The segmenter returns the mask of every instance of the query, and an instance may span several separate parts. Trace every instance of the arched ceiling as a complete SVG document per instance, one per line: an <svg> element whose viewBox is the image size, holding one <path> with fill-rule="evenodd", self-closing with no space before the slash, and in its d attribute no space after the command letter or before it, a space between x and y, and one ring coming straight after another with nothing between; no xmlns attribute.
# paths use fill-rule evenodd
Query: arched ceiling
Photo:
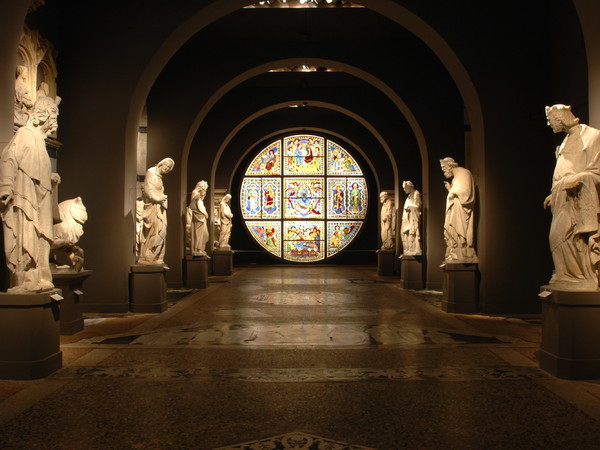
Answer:
<svg viewBox="0 0 600 450"><path fill-rule="evenodd" d="M157 124L149 142L161 146L161 138L186 135L185 141L177 140L175 148L181 148L184 165L190 151L190 170L196 170L198 160L206 159L216 151L223 152L225 161L229 150L222 142L232 139L231 130L240 130L240 124L257 126L258 122L249 120L260 111L295 100L325 103L363 119L363 125L339 129L334 114L320 117L320 127L348 134L348 139L367 123L378 136L376 149L368 145L373 164L393 169L393 178L412 178L424 182L428 172L427 147L422 129L429 122L451 122L462 131L463 104L454 82L435 54L419 39L396 23L366 8L334 10L305 9L237 10L206 26L192 37L174 54L157 79L148 98L149 123ZM300 63L331 67L336 71L311 73L288 72L268 73L269 69L296 65ZM271 133L267 119L261 122L263 136ZM456 133L455 149L462 151L462 136ZM300 111L304 121L310 114L311 108ZM290 127L298 120L291 115ZM251 141L235 145L250 146Z"/></svg>

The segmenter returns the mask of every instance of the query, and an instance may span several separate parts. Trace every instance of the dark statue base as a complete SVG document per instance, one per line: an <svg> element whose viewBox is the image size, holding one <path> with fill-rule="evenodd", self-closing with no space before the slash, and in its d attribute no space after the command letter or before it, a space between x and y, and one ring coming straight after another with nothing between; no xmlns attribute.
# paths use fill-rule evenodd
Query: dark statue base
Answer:
<svg viewBox="0 0 600 450"><path fill-rule="evenodd" d="M233 272L233 251L229 250L215 249L212 254L213 268L213 274L216 276L231 276Z"/></svg>
<svg viewBox="0 0 600 450"><path fill-rule="evenodd" d="M423 265L422 256L403 255L399 259L401 266L401 288L418 290L423 289Z"/></svg>
<svg viewBox="0 0 600 450"><path fill-rule="evenodd" d="M383 276L393 276L395 273L395 250L377 250L378 262L378 275Z"/></svg>
<svg viewBox="0 0 600 450"><path fill-rule="evenodd" d="M53 282L56 288L61 289L63 298L60 303L60 335L72 335L84 329L84 320L82 314L83 282L92 274L92 270L83 270L79 272L53 272Z"/></svg>
<svg viewBox="0 0 600 450"><path fill-rule="evenodd" d="M205 256L192 257L187 255L183 261L183 266L184 286L189 289L201 288L202 289L208 287L208 268L209 258Z"/></svg>
<svg viewBox="0 0 600 450"><path fill-rule="evenodd" d="M443 283L442 310L451 313L475 313L479 311L479 275L478 264L474 263L469 264L459 263L452 263L446 262L443 267Z"/></svg>
<svg viewBox="0 0 600 450"><path fill-rule="evenodd" d="M59 288L44 293L16 294L0 293L0 379L28 380L42 378L54 372L62 367L62 353L60 349L60 318L59 301L52 299L51 295L60 294Z"/></svg>
<svg viewBox="0 0 600 450"><path fill-rule="evenodd" d="M161 265L138 265L131 266L130 279L130 311L138 313L162 313L168 309L168 304L166 296L166 272L167 268Z"/></svg>
<svg viewBox="0 0 600 450"><path fill-rule="evenodd" d="M556 377L566 379L600 379L600 325L600 291L568 291L542 286L542 338L540 357L540 368ZM543 297L546 292L552 292L549 296Z"/></svg>

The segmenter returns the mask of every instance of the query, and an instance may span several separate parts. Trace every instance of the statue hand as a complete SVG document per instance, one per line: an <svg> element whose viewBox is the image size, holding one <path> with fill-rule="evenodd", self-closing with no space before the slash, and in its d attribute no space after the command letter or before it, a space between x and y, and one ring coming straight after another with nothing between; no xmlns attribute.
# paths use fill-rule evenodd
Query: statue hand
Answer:
<svg viewBox="0 0 600 450"><path fill-rule="evenodd" d="M57 173L52 173L51 176L51 182L53 187L61 183L61 178L59 174Z"/></svg>
<svg viewBox="0 0 600 450"><path fill-rule="evenodd" d="M550 206L551 202L552 195L548 195L544 201L543 204L544 209L546 209Z"/></svg>
<svg viewBox="0 0 600 450"><path fill-rule="evenodd" d="M7 189L3 189L1 190L0 191L0 207L2 210L6 208L12 199L13 195L12 191Z"/></svg>
<svg viewBox="0 0 600 450"><path fill-rule="evenodd" d="M563 189L567 191L573 191L579 189L582 185L583 183L580 181L571 181L573 182L565 183L565 184Z"/></svg>

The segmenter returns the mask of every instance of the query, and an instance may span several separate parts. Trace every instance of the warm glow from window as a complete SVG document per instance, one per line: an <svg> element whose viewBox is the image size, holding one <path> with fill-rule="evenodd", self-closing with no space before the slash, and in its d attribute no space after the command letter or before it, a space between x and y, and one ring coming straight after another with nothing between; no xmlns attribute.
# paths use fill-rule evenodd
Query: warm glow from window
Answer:
<svg viewBox="0 0 600 450"><path fill-rule="evenodd" d="M314 262L330 258L344 249L357 235L367 214L368 194L367 184L362 171L353 157L342 147L333 141L320 136L304 134L291 136L275 141L260 151L247 169L241 186L240 201L242 216L250 233L262 247L277 257L296 262Z"/></svg>

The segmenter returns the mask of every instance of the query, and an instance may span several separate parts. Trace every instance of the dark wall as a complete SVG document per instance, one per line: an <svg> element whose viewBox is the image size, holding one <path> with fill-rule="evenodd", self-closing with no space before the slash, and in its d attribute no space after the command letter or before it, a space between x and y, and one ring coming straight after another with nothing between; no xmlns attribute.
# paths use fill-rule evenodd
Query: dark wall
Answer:
<svg viewBox="0 0 600 450"><path fill-rule="evenodd" d="M173 156L178 166L164 179L171 201L167 264L180 267L181 250L180 215L190 183L192 164L186 174L176 171L182 167L187 136L193 136L189 159L200 172L213 164L213 156L227 136L233 139L223 155L223 162L284 126L273 114L255 120L231 135L234 126L267 105L300 97L312 101L328 101L348 108L371 124L390 148L399 173L396 183L428 174L429 184L421 187L429 209L425 210L429 287L440 287L441 273L437 268L443 255L442 227L445 192L438 159L451 155L466 165L464 106L455 83L440 61L419 39L389 20L367 10L357 9L308 11L240 10L199 31L167 64L148 97L149 166L165 156ZM482 209L478 239L483 250L481 296L485 312L516 312L535 308L538 286L548 281L552 266L547 241L550 215L540 207L550 187L555 139L546 125L542 107L556 102L572 103L585 123L587 90L585 55L579 25L570 0L486 2L462 2L404 0L400 3L428 23L453 48L472 80L482 107L485 144L484 168L475 174L486 186L479 199ZM87 283L86 297L89 309L113 311L127 309L127 274L133 259L133 224L131 212L135 182L135 157L128 145L127 124L135 93L153 55L177 27L203 7L218 5L219 1L93 1L77 3L49 0L28 20L57 46L59 70L59 93L63 98L59 123L59 138L64 144L58 156L62 199L82 195L90 215L81 244L86 250L86 265L95 272ZM299 77L289 85L255 73L208 108L207 99L237 76L258 66L290 58L318 58L361 69L391 88L411 110L424 136L428 160L425 167L405 118L380 95L356 82L356 95L348 95L348 81L336 86ZM322 128L353 138L377 168L389 159L372 133L360 127L351 127L337 115L321 117L328 122ZM390 172L377 169L382 189L389 189ZM227 166L219 164L217 186L226 183ZM207 113L196 132L194 122L200 113Z"/></svg>

